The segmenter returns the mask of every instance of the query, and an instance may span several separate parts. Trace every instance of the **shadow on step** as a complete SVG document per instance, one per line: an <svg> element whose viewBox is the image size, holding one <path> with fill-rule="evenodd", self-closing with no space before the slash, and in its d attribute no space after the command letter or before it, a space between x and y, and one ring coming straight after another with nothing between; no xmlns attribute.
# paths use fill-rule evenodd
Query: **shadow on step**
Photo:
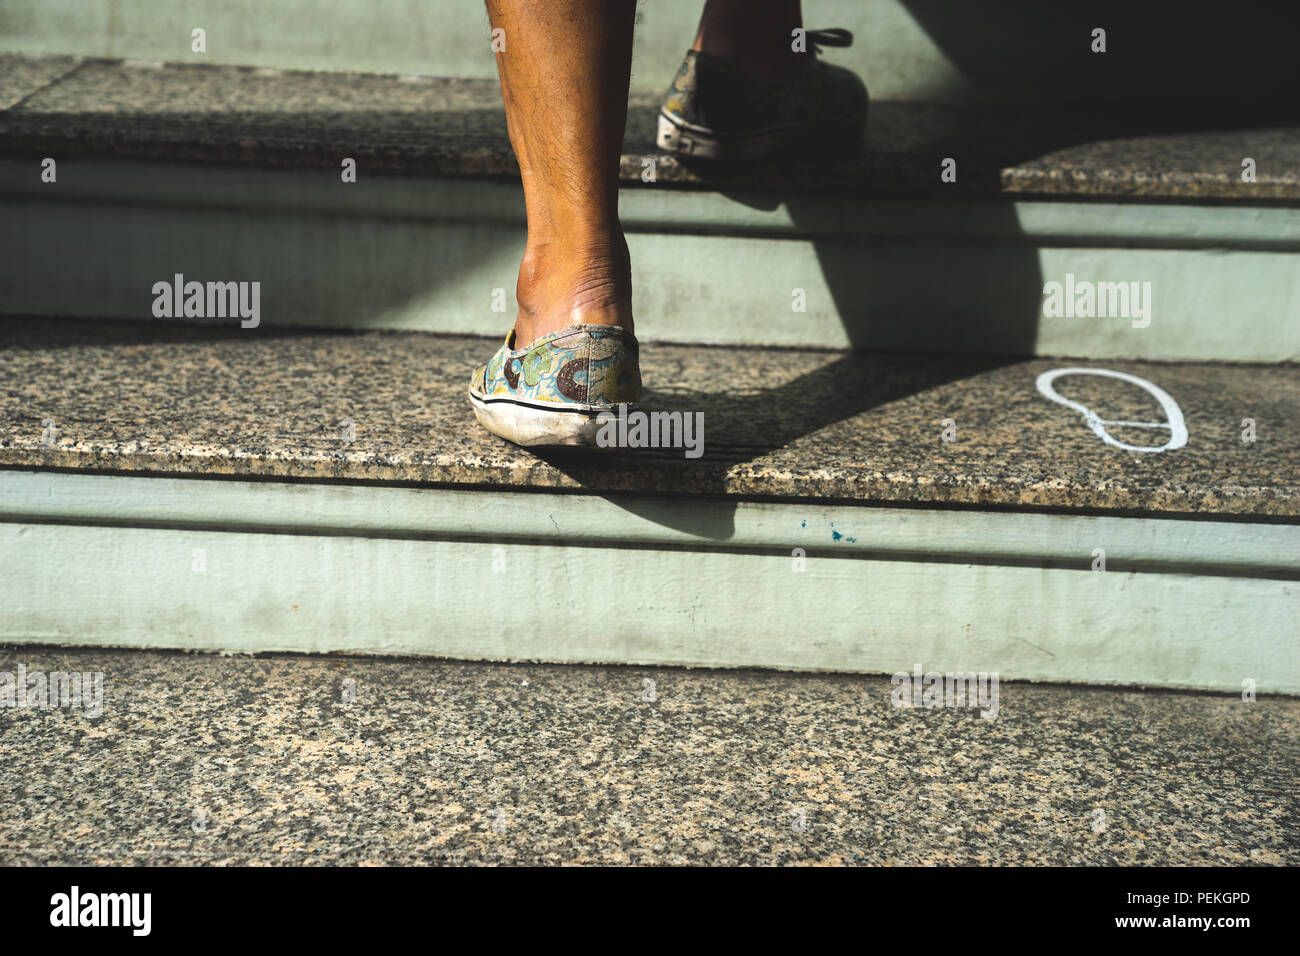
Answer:
<svg viewBox="0 0 1300 956"><path fill-rule="evenodd" d="M775 451L791 448L802 466L813 460L831 471L843 465L846 451L861 463L870 459L868 436L857 448L851 436L840 435L819 441L817 434L864 412L1018 361L1011 357L940 354L926 355L922 361L904 354L824 353L826 362L771 387L745 380L744 351L702 347L697 352L701 365L691 371L703 381L720 380L729 383L725 390L698 389L687 386L649 391L642 406L648 410L702 413L704 429L703 457L686 461L680 449L644 449L634 452L589 451L572 449L533 449L535 455L583 485L593 484L610 466L610 454L616 454L624 468L632 461L639 473L660 472L658 484L667 488L689 476L690 493L720 496L705 518L694 508L689 516L659 502L605 495L615 505L667 527L722 544L733 536L736 502L722 497L735 494L733 476ZM918 427L940 429L942 409L926 409ZM728 379L713 376L728 373L733 366L741 366L739 374Z"/></svg>
<svg viewBox="0 0 1300 956"><path fill-rule="evenodd" d="M1036 354L1045 280L1064 281L1064 274L1043 275L1039 254L1079 246L1082 269L1095 268L1095 248L1116 244L1115 237L1081 237L1065 212L1059 212L1059 235L1026 235L1015 203L1025 200L1123 202L1134 198L1195 204L1219 199L1200 184L1235 181L1245 154L1282 179L1300 177L1294 129L1300 122L1300 99L1253 100L1244 89L1241 96L1179 100L1151 98L1126 102L994 103L872 103L865 152L807 162L770 162L742 169L679 159L686 174L738 204L772 215L774 231L788 220L811 245L849 345L855 349L927 349L1011 355ZM643 108L630 114L627 152L653 152L655 109ZM941 162L956 159L957 181L941 182ZM1157 183L1165 184L1150 198L1143 191ZM1108 281L1135 277L1103 275L1092 278ZM910 218L905 204L915 202L916 214ZM718 285L742 280L723 276Z"/></svg>
<svg viewBox="0 0 1300 956"><path fill-rule="evenodd" d="M1236 0L1231 9L1205 0L1090 0L1088 4L1044 3L1039 0L1000 0L996 3L955 3L950 0L898 0L974 92L992 98L1071 97L1131 99L1136 96L1189 97L1202 102L1207 96L1240 94L1248 100L1294 94L1298 77L1294 62L1300 26L1293 7L1268 0ZM1098 27L1106 31L1104 52L1094 50Z"/></svg>

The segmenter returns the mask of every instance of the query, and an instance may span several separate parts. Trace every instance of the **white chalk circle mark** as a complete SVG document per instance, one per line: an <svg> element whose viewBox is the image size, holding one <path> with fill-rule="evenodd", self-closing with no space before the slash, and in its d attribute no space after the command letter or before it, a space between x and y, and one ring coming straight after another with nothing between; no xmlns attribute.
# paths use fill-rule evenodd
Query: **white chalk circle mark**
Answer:
<svg viewBox="0 0 1300 956"><path fill-rule="evenodd" d="M1188 433L1184 417L1178 404L1167 392L1145 379L1126 373L1106 369L1070 367L1050 370L1038 375L1036 382L1037 390L1048 399L1073 409L1081 414L1092 431L1107 444L1124 450L1147 453L1155 453L1182 448L1188 442ZM1103 421L1090 407L1063 397L1054 390L1052 384L1057 378L1070 375L1089 375L1119 379L1144 389L1159 402L1167 418L1167 422ZM1106 425L1120 427L1168 428L1171 432L1169 441L1161 446L1134 446L1118 441L1106 431Z"/></svg>

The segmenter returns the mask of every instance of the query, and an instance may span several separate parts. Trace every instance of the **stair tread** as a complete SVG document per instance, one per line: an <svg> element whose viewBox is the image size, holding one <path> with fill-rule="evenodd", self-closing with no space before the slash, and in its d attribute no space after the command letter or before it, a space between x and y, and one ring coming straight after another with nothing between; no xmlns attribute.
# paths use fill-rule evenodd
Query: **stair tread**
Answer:
<svg viewBox="0 0 1300 956"><path fill-rule="evenodd" d="M389 173L428 176L514 176L518 169L508 143L497 83L493 80L351 74L189 65L144 65L116 60L44 58L7 54L0 62L11 76L0 89L0 148L10 154L91 155L272 167L337 169L343 156L356 158L362 174ZM1015 103L984 105L883 101L872 103L867 151L859 157L814 164L768 163L746 171L706 170L659 153L654 141L658 95L633 93L622 165L623 181L640 186L644 156L656 157L655 184L787 192L912 193L1294 203L1300 199L1300 122L1292 107L1198 100L1038 106ZM959 163L956 183L940 183L940 161L949 156ZM1246 156L1257 162L1257 182L1241 182L1241 163Z"/></svg>
<svg viewBox="0 0 1300 956"><path fill-rule="evenodd" d="M677 449L526 451L478 428L465 395L471 369L491 356L499 340L427 333L254 330L148 323L55 322L44 318L0 321L0 466L558 489L655 494L723 495L1130 513L1295 517L1300 514L1300 473L1294 409L1300 406L1300 367L1128 362L1081 363L1139 375L1172 395L1186 417L1190 439L1182 449L1154 455L1104 445L1078 412L1040 396L1034 384L1040 372L1077 364L1065 359L658 345L643 347L648 407L704 414L704 457L689 460ZM1158 403L1135 385L1079 375L1056 382L1057 393L1088 405L1107 421L1164 421ZM1162 445L1168 430L1112 427L1115 437L1132 444ZM1241 442L1243 418L1256 421L1257 441ZM941 442L942 419L955 421L956 441ZM59 429L52 446L42 440L47 418ZM355 421L355 441L343 441L343 420Z"/></svg>
<svg viewBox="0 0 1300 956"><path fill-rule="evenodd" d="M81 62L80 58L69 56L27 56L15 54L0 54L0 110L8 110L32 94L48 86L66 74Z"/></svg>
<svg viewBox="0 0 1300 956"><path fill-rule="evenodd" d="M639 667L589 667L283 656L257 658L131 651L0 648L0 670L103 675L104 718L34 712L8 717L0 776L0 862L5 865L254 864L426 865L432 862L650 864L1131 865L1297 865L1293 784L1300 765L1300 701L1266 693L1247 706L1236 696L999 682L997 716L985 721L963 707L893 707L890 678ZM1096 806L1105 806L1111 832L1095 833ZM801 808L808 832L791 828Z"/></svg>

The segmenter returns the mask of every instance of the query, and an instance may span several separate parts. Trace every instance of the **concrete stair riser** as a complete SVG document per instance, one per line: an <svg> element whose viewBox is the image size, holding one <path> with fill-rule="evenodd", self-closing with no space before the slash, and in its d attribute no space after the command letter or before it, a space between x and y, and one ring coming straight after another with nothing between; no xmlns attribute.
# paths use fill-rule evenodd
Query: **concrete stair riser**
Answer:
<svg viewBox="0 0 1300 956"><path fill-rule="evenodd" d="M1212 39L1185 4L1096 2L1082 15L1064 7L1027 0L988 5L956 4L940 0L819 0L804 9L808 27L841 26L855 31L854 47L829 50L828 58L859 70L876 97L926 99L1102 97L1123 100L1138 90L1155 95L1207 96L1238 88L1260 96L1295 79L1286 66L1294 29L1281 8L1256 0L1236 4L1233 16L1215 20ZM180 6L160 0L97 5L79 0L8 0L0 26L0 50L172 62L251 65L260 67L495 78L496 68L484 6L477 0L374 0L358 5L345 0L286 0L270 5L253 0L196 0ZM701 0L657 0L639 5L632 82L637 89L665 90L698 24ZM1093 53L1093 29L1108 29L1107 53ZM206 53L192 53L192 30L206 30ZM1188 56L1213 39L1214 57Z"/></svg>
<svg viewBox="0 0 1300 956"><path fill-rule="evenodd" d="M987 200L798 198L766 211L757 200L671 189L628 188L620 204L630 235L641 336L648 340L794 346L912 349L1179 360L1286 361L1300 357L1300 209L1282 206L1212 206ZM504 333L513 315L515 274L523 245L522 194L512 183L376 177L344 187L332 173L211 169L91 160L64 160L58 186L41 185L28 161L0 160L9 228L0 239L0 251L11 266L0 281L0 311L134 320L151 318L154 284L180 273L195 281L260 281L263 322L484 334ZM1120 317L1044 317L1044 286L1072 275L1079 281L1151 283L1150 320ZM803 290L804 312L795 312L797 289Z"/></svg>
<svg viewBox="0 0 1300 956"><path fill-rule="evenodd" d="M655 664L891 673L913 670L998 672L1002 678L1240 691L1247 679L1262 693L1300 693L1294 635L1300 632L1296 574L1297 528L1289 525L922 511L801 503L731 503L633 499L619 505L592 497L0 471L5 491L0 533L6 613L0 640L237 652L290 651L408 654L470 659ZM709 527L718 507L734 510L732 532L723 538L664 530L664 525ZM1093 572L1089 548L1099 540L1109 546L1111 569ZM500 599L505 580L528 583L517 599ZM841 548L828 535L831 524L859 543Z"/></svg>

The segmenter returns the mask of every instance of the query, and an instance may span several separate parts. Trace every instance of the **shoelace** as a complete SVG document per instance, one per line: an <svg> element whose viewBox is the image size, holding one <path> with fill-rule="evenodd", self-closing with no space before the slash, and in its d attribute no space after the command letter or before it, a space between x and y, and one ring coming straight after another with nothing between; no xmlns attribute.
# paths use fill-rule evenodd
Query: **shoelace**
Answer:
<svg viewBox="0 0 1300 956"><path fill-rule="evenodd" d="M818 30L806 30L805 35L807 40L813 44L814 51L818 54L822 53L822 47L849 47L853 40L853 35L850 30L842 28L831 28Z"/></svg>

